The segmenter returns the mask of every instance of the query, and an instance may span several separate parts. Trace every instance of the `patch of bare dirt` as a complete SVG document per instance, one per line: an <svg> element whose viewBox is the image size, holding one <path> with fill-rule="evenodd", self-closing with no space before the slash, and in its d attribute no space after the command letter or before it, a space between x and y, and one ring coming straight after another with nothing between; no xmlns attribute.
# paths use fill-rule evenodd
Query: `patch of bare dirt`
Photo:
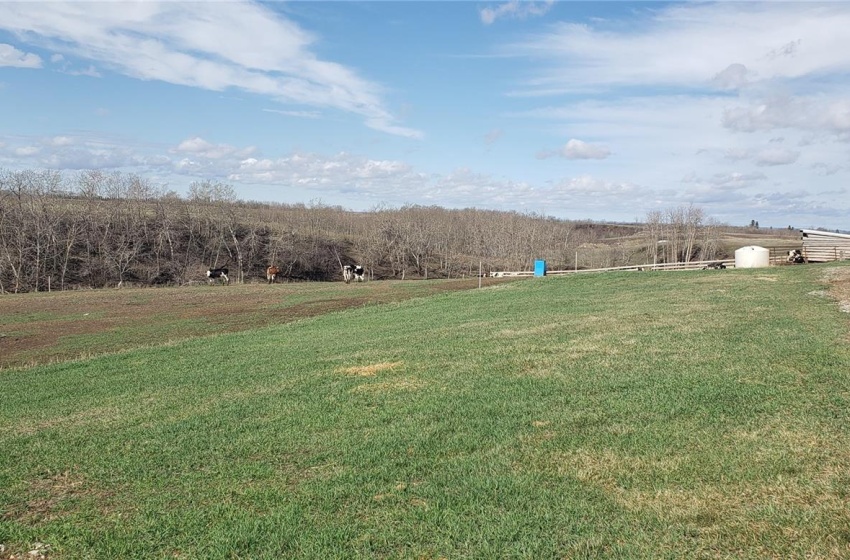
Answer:
<svg viewBox="0 0 850 560"><path fill-rule="evenodd" d="M823 279L828 284L828 296L837 301L840 309L845 312L850 312L850 268L844 267L828 268L824 273Z"/></svg>
<svg viewBox="0 0 850 560"><path fill-rule="evenodd" d="M446 292L474 289L478 287L478 278L431 281L377 281L354 285L324 283L251 284L132 289L115 289L0 295L0 369L39 365L214 334L250 330L352 308L389 303ZM517 280L486 278L481 285L488 287Z"/></svg>
<svg viewBox="0 0 850 560"><path fill-rule="evenodd" d="M80 476L67 470L66 472L49 474L43 478L30 481L28 490L29 498L23 503L10 507L3 517L32 525L46 522L61 516L71 505L75 501L91 493L91 489L87 488L84 479Z"/></svg>

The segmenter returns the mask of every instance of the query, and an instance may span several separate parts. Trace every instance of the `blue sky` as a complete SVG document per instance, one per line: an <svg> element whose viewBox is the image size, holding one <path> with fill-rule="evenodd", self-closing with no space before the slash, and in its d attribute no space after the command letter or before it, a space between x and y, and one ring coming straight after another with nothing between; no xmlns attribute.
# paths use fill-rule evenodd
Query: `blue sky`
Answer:
<svg viewBox="0 0 850 560"><path fill-rule="evenodd" d="M247 2L226 0L203 2L0 2L0 169L118 170L140 174L163 188L185 194L193 181L213 180L229 183L243 200L333 204L357 210L411 204L527 211L571 219L640 221L651 211L693 204L721 223L850 229L850 2L432 2Z"/></svg>

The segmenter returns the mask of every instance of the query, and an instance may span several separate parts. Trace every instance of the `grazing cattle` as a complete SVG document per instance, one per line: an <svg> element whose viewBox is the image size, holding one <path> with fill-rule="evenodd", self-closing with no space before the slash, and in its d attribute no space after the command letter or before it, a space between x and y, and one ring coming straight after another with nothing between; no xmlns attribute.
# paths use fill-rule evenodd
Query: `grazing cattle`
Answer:
<svg viewBox="0 0 850 560"><path fill-rule="evenodd" d="M360 265L345 265L343 268L343 278L345 283L350 283L352 279L358 282L364 281L364 268Z"/></svg>
<svg viewBox="0 0 850 560"><path fill-rule="evenodd" d="M715 262L710 263L702 268L704 269L702 270L711 269L726 269L726 265L721 261L717 261Z"/></svg>
<svg viewBox="0 0 850 560"><path fill-rule="evenodd" d="M266 273L268 283L270 284L275 282L276 278L280 271L276 266L272 265L267 268Z"/></svg>
<svg viewBox="0 0 850 560"><path fill-rule="evenodd" d="M228 269L223 267L224 268L212 268L207 270L206 274L208 278L209 283L213 283L216 279L220 279L224 283L229 283L228 273Z"/></svg>
<svg viewBox="0 0 850 560"><path fill-rule="evenodd" d="M787 262L792 263L797 263L797 264L806 262L804 258L800 249L795 249L788 252Z"/></svg>

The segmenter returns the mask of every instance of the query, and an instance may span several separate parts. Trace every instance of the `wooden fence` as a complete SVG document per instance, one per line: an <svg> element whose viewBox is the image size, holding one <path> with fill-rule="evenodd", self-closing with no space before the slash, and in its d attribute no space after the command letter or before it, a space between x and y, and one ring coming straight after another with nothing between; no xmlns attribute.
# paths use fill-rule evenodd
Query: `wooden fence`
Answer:
<svg viewBox="0 0 850 560"><path fill-rule="evenodd" d="M838 260L842 260L850 258L850 235L816 230L801 230L802 238L802 253L804 258L809 262L828 262Z"/></svg>
<svg viewBox="0 0 850 560"><path fill-rule="evenodd" d="M592 273L618 271L661 271L684 270L699 270L718 267L721 265L726 268L734 268L735 263L734 259L728 259L724 260L698 261L634 265L602 268L584 269L547 270L545 275L563 275L581 273ZM534 271L524 271L502 272L490 272L490 277L529 277L534 276Z"/></svg>
<svg viewBox="0 0 850 560"><path fill-rule="evenodd" d="M814 263L850 259L850 235L816 230L800 230L802 244L792 244L769 247L769 264L774 265L789 265L788 258L789 251L800 249L806 262ZM545 275L560 275L591 272L634 271L694 270L708 268L717 263L721 263L727 268L734 268L734 259L716 261L699 261L653 264L635 265L601 268L557 270L547 270ZM500 272L490 272L490 277L529 277L534 275L533 271Z"/></svg>

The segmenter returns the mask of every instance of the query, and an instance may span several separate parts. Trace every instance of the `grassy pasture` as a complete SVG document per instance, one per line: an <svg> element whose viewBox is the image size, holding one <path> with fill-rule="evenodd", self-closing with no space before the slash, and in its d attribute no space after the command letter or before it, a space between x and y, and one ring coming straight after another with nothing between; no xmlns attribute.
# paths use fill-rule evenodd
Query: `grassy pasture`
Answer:
<svg viewBox="0 0 850 560"><path fill-rule="evenodd" d="M250 330L351 308L394 302L446 292L478 288L478 278L437 281L404 282L394 281L346 285L342 283L295 283L191 286L176 288L160 288L43 292L0 297L0 368L38 365L152 345L158 345L218 333ZM512 280L487 278L481 280L486 287Z"/></svg>
<svg viewBox="0 0 850 560"><path fill-rule="evenodd" d="M0 557L20 556L36 548L55 558L850 558L850 320L827 290L846 295L850 266L811 265L742 270L582 275L536 279L349 310L251 330L183 340L73 361L0 371Z"/></svg>

